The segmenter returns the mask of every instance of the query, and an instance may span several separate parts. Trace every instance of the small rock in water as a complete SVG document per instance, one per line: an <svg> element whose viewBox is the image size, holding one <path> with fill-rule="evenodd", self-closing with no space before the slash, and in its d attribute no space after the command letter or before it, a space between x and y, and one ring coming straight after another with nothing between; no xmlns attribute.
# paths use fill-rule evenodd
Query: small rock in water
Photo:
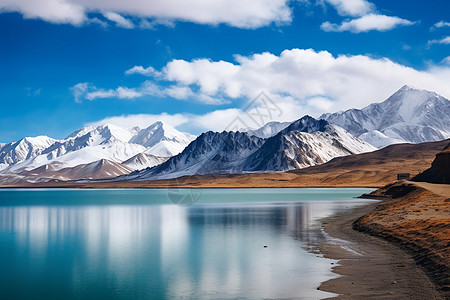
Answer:
<svg viewBox="0 0 450 300"><path fill-rule="evenodd" d="M262 247L266 248L269 246L265 245Z"/></svg>

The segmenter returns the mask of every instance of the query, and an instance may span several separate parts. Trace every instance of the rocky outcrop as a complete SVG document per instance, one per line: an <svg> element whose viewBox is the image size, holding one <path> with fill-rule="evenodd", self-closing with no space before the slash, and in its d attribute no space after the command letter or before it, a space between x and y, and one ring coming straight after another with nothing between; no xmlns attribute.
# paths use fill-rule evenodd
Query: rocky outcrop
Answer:
<svg viewBox="0 0 450 300"><path fill-rule="evenodd" d="M446 184L450 184L450 142L444 150L437 154L435 159L432 164L430 168L419 174L412 179L414 181L425 182Z"/></svg>

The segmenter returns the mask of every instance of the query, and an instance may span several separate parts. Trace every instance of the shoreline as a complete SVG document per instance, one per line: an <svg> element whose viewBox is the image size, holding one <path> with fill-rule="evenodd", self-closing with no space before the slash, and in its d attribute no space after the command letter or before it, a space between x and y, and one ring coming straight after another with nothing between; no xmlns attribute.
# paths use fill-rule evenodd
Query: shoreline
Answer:
<svg viewBox="0 0 450 300"><path fill-rule="evenodd" d="M422 249L414 251L404 246L407 242L409 237L400 232L393 231L390 236L383 234L378 224L366 222L367 218L375 216L383 218L387 209L404 200L403 198L417 196L405 194L393 199L387 197L383 188L373 192L371 196L361 198L368 198L380 201L337 214L322 221L322 228L331 240L319 245L319 249L324 257L339 260L338 264L332 267L332 271L342 276L321 283L318 289L338 294L339 299L371 298L380 299L392 298L409 299L445 299L448 293L445 287L435 275L438 264L423 264L424 257L433 258L432 253ZM430 192L417 183L416 188L416 193ZM409 186L414 184L401 182L393 186ZM390 217L396 217L397 212L391 211ZM427 232L423 231L419 233L426 236ZM424 244L421 248L432 247ZM352 251L345 250L348 246Z"/></svg>
<svg viewBox="0 0 450 300"><path fill-rule="evenodd" d="M155 186L124 186L119 185L115 186L105 186L85 185L79 184L81 185L50 186L40 185L30 185L0 186L0 190L5 189L56 189L54 190L63 189L130 189L287 189L291 188L300 189L312 188L316 189L321 188L333 189L348 188L359 188L376 189L381 186L356 185L338 186L334 185L326 186L310 186L306 185L292 186L233 186L191 186L187 185L173 186L165 186L161 185Z"/></svg>

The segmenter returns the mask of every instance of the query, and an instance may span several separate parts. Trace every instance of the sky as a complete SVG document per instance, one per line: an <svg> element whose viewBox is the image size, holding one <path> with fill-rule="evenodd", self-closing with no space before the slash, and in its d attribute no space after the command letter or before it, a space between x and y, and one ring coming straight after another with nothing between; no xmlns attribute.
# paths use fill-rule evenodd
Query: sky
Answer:
<svg viewBox="0 0 450 300"><path fill-rule="evenodd" d="M145 127L160 119L181 130L197 134L204 131L257 127L270 120L292 121L306 114L318 117L323 113L364 107L371 103L382 101L404 85L434 91L450 99L450 2L446 0L381 0L377 1L357 0L214 0L132 0L124 1L90 0L0 0L0 143L12 142L27 136L47 135L59 139L84 126L110 123L126 127Z"/></svg>

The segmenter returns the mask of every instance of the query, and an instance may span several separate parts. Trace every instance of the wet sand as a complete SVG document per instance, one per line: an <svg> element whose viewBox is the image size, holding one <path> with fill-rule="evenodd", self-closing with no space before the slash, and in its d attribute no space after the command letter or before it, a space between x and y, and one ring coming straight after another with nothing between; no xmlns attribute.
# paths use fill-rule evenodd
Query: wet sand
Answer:
<svg viewBox="0 0 450 300"><path fill-rule="evenodd" d="M326 258L340 259L339 264L333 267L333 271L343 276L323 283L318 289L339 294L341 299L448 299L449 295L447 284L449 257L448 229L450 225L449 214L450 203L445 201L450 192L449 186L406 183L403 185L414 185L415 189L403 195L355 209L326 219L322 225L325 231L330 237L345 240L321 244L320 249ZM386 196L387 188L378 190L372 194L374 199ZM439 221L440 230L430 225L430 220ZM352 252L343 249L342 245L351 249ZM431 207L429 209L417 209L423 206Z"/></svg>

